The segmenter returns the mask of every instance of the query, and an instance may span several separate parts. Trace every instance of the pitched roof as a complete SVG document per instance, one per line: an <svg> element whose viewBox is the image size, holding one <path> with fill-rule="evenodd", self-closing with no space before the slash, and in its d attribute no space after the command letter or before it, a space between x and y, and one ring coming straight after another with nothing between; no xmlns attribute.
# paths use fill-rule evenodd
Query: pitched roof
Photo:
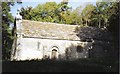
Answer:
<svg viewBox="0 0 120 74"><path fill-rule="evenodd" d="M22 20L22 25L23 31L22 29L23 36L30 37L36 37L43 38L58 39L73 40L80 40L78 36L76 35L75 30L77 26L78 25L74 25L60 24L55 23L43 22L34 21L26 20Z"/></svg>

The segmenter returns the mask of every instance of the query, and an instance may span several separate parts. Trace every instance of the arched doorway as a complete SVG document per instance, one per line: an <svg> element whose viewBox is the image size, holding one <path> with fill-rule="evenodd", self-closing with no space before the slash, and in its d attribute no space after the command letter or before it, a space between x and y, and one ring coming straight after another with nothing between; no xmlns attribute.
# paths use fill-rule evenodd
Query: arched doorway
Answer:
<svg viewBox="0 0 120 74"><path fill-rule="evenodd" d="M57 51L58 50L54 49L52 51L51 59L57 59Z"/></svg>
<svg viewBox="0 0 120 74"><path fill-rule="evenodd" d="M52 60L58 59L58 49L59 51L58 47L54 46L53 46L51 50L51 59L54 59Z"/></svg>

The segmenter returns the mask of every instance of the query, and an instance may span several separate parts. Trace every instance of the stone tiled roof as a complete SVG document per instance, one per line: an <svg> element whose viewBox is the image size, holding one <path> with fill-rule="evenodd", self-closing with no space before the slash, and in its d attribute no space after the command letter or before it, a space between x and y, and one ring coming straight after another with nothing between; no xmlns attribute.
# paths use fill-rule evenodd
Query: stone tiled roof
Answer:
<svg viewBox="0 0 120 74"><path fill-rule="evenodd" d="M60 24L54 23L42 22L34 21L26 20L22 20L22 28L23 36L32 37L48 38L55 39L59 39L74 40L80 40L78 36L76 35L75 30L77 26L78 25L74 25Z"/></svg>

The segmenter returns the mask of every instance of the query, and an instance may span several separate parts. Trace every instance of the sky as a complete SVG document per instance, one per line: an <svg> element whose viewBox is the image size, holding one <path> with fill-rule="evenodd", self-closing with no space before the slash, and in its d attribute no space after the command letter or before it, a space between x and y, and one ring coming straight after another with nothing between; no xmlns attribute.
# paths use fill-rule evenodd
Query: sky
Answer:
<svg viewBox="0 0 120 74"><path fill-rule="evenodd" d="M16 13L17 13L17 9L20 9L22 7L27 7L32 6L33 8L37 6L39 4L44 4L46 2L53 2L53 1L57 3L59 3L63 0L22 0L22 4L19 4L15 3L15 5L11 7L11 12L14 17L15 17ZM81 6L85 7L85 5L89 2L93 2L94 5L96 1L97 0L69 0L68 3L69 1L68 5L70 6L74 9L79 6L81 5Z"/></svg>

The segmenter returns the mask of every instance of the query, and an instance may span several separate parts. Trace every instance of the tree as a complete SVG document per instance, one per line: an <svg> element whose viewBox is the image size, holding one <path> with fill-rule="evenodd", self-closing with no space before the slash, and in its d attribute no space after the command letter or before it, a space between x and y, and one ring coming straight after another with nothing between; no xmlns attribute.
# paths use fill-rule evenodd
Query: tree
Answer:
<svg viewBox="0 0 120 74"><path fill-rule="evenodd" d="M12 30L10 28L10 24L14 22L14 19L11 13L10 12L10 6L13 6L14 4L14 2L2 2L2 58L3 60L7 60L10 59L11 48L12 46L13 40L14 38L12 34ZM19 4L21 4L21 2L16 2Z"/></svg>
<svg viewBox="0 0 120 74"><path fill-rule="evenodd" d="M32 16L31 18L32 14L30 13L32 9L32 7L22 8L24 7L21 8L21 12L20 15L24 18L22 19L26 19L31 20Z"/></svg>
<svg viewBox="0 0 120 74"><path fill-rule="evenodd" d="M3 54L2 58L4 59L8 59L10 56L10 51L12 44L11 46L12 42L12 34L10 29L9 28L10 23L13 23L13 18L11 14L10 12L9 14L10 10L10 6L13 6L15 4L12 2L2 2L2 54Z"/></svg>
<svg viewBox="0 0 120 74"><path fill-rule="evenodd" d="M82 6L80 6L75 9L76 10L71 11L69 17L68 15L68 19L70 20L70 23L68 24L81 25L82 23L82 17L81 16Z"/></svg>
<svg viewBox="0 0 120 74"><path fill-rule="evenodd" d="M64 1L64 0L62 2L57 5L57 8L55 14L56 12L56 16L58 16L59 22L60 23L65 23L66 25L66 20L68 23L67 18L68 20L67 16L68 17L70 13L70 9L71 9L68 5L68 1Z"/></svg>
<svg viewBox="0 0 120 74"><path fill-rule="evenodd" d="M108 30L113 34L114 38L115 45L117 45L116 47L118 48L118 44L119 42L118 43L119 39L119 35L118 37L119 33L119 2L112 2L110 8L109 6L109 11L110 15L109 13L110 16L108 20L109 21L108 25L109 24L107 27Z"/></svg>
<svg viewBox="0 0 120 74"><path fill-rule="evenodd" d="M91 19L92 13L95 8L92 4L87 4L89 5L85 5L87 6L83 9L81 14L86 26L88 26L88 22L89 24L91 21Z"/></svg>
<svg viewBox="0 0 120 74"><path fill-rule="evenodd" d="M23 17L23 19L34 20L36 21L49 22L64 23L66 23L67 19L66 17L68 16L70 12L69 11L70 8L67 6L68 2L62 2L58 4L54 2L47 2L44 4L40 4L36 7L35 8L29 7L25 8L21 8L21 12L20 13Z"/></svg>
<svg viewBox="0 0 120 74"><path fill-rule="evenodd" d="M92 16L92 22L96 22L94 23L98 25L95 25L100 28L105 28L110 25L108 23L109 21L109 19L111 15L110 11L109 13L110 9L108 9L112 6L111 2L97 2L94 10Z"/></svg>

